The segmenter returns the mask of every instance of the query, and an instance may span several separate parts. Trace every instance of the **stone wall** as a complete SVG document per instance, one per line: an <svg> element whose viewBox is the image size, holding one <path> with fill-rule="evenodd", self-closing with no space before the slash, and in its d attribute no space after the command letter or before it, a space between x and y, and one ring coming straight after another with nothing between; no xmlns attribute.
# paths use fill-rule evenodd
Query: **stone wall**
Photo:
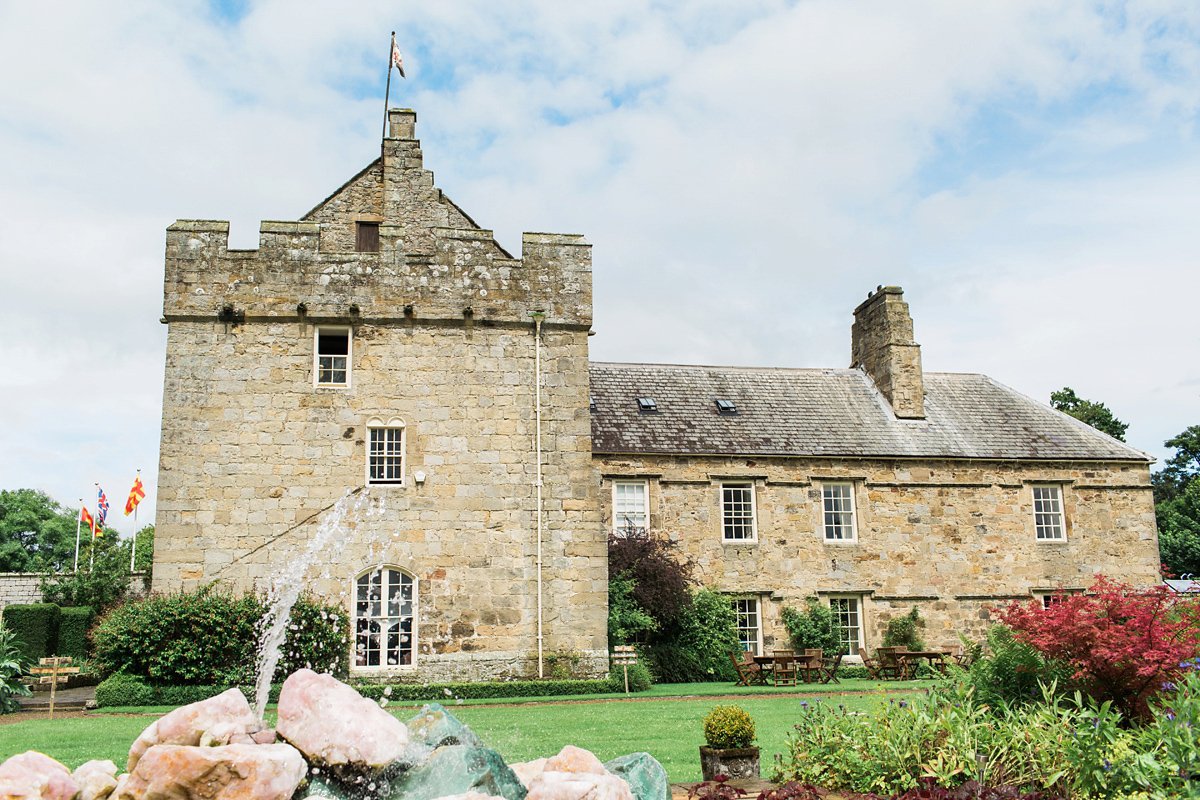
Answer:
<svg viewBox="0 0 1200 800"><path fill-rule="evenodd" d="M43 602L43 596L39 586L46 575L39 573L0 573L0 612L6 605L17 604L34 604ZM129 589L131 595L139 596L145 594L148 574L139 572L131 574Z"/></svg>
<svg viewBox="0 0 1200 800"><path fill-rule="evenodd" d="M779 615L784 605L799 606L808 595L853 595L862 599L867 648L878 646L888 621L917 605L926 621L925 640L932 646L958 645L958 631L979 640L989 623L988 609L1039 590L1083 590L1098 573L1143 587L1158 584L1158 550L1148 464L931 461L700 458L596 456L603 479L600 496L605 525L611 528L613 480L643 478L648 482L651 530L670 536L696 562L702 583L729 594L760 598L765 645L786 641ZM722 540L720 490L722 481L750 482L755 486L757 541L731 544ZM854 541L827 541L823 535L821 485L826 480L853 482L858 534ZM1061 486L1066 524L1065 542L1036 540L1030 485L1035 482Z"/></svg>
<svg viewBox="0 0 1200 800"><path fill-rule="evenodd" d="M385 202L379 253L345 252L355 215L363 212L379 174L367 169L309 215L311 222L263 222L258 251L228 251L225 222L181 221L168 228L164 317L169 325L156 525L155 588L169 591L219 581L237 589L299 584L353 612L355 578L382 566L401 569L417 579L417 663L392 670L394 679L439 680L527 677L536 673L538 544L535 360L535 313L545 316L540 335L543 457L542 618L544 652L580 653L586 674L606 673L607 560L590 449L587 336L591 323L590 246L578 235L524 234L522 258L514 260L478 227L438 227L466 220L433 186L414 139L386 141L382 181ZM332 324L351 331L350 378L347 386L318 386L314 377L315 329ZM367 485L368 425L404 428L403 484ZM314 550L311 567L297 566L308 550Z"/></svg>

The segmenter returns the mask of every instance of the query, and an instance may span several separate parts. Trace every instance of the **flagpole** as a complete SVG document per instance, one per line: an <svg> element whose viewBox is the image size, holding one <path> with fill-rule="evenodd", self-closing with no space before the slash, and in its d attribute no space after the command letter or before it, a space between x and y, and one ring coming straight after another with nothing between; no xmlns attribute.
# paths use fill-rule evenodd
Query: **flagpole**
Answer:
<svg viewBox="0 0 1200 800"><path fill-rule="evenodd" d="M132 573L135 569L136 543L137 529L136 525L137 519L137 508L135 504L133 511L134 513L135 530L133 534L133 538L131 550L131 564L130 569ZM140 468L137 472L137 476L135 479L135 485L140 479Z"/></svg>
<svg viewBox="0 0 1200 800"><path fill-rule="evenodd" d="M392 30L391 41L388 52L388 57L387 80L385 90L385 107L383 119L383 127L381 139L381 159L382 161L383 141L387 135L388 109L388 105L390 93L390 76L392 71L393 61L393 54L395 46L395 32Z"/></svg>
<svg viewBox="0 0 1200 800"><path fill-rule="evenodd" d="M74 572L78 573L78 560L80 541L80 535L82 516L82 510L77 516L77 532L75 549L74 568ZM83 501L82 497L79 501L81 505L81 510L83 507Z"/></svg>
<svg viewBox="0 0 1200 800"><path fill-rule="evenodd" d="M94 569L94 562L95 540L97 536L98 525L93 520L92 535L92 539L90 545L90 555L89 572ZM98 483L93 484L97 487L97 497L99 493L99 487ZM100 512L98 500L97 505L98 513Z"/></svg>

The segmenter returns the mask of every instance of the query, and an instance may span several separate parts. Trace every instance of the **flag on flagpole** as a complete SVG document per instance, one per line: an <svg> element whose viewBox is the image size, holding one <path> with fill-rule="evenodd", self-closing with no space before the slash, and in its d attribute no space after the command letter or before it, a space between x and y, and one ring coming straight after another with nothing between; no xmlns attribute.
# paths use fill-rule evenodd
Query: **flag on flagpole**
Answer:
<svg viewBox="0 0 1200 800"><path fill-rule="evenodd" d="M109 503L105 494L101 488L97 486L98 492L98 511L96 517L96 526L102 528L106 519L109 507Z"/></svg>
<svg viewBox="0 0 1200 800"><path fill-rule="evenodd" d="M88 526L94 538L97 534L97 528L95 520L85 507L82 507L81 512L81 521Z"/></svg>
<svg viewBox="0 0 1200 800"><path fill-rule="evenodd" d="M144 497L145 493L144 488L139 475L136 479L131 490L123 513L127 516L134 512L137 506Z"/></svg>
<svg viewBox="0 0 1200 800"><path fill-rule="evenodd" d="M392 44L391 65L398 69L402 78L406 78L403 66L401 53L393 37Z"/></svg>

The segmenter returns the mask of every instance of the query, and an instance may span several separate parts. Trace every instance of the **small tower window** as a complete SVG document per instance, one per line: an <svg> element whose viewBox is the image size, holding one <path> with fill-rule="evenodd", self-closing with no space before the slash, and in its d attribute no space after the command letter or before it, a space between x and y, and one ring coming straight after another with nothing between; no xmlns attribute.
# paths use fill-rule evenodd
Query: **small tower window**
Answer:
<svg viewBox="0 0 1200 800"><path fill-rule="evenodd" d="M379 230L380 226L379 222L371 221L360 221L356 223L356 251L361 252L380 252L380 245Z"/></svg>
<svg viewBox="0 0 1200 800"><path fill-rule="evenodd" d="M646 413L657 413L658 410L656 402L653 398L643 397L637 399L637 401L639 412Z"/></svg>

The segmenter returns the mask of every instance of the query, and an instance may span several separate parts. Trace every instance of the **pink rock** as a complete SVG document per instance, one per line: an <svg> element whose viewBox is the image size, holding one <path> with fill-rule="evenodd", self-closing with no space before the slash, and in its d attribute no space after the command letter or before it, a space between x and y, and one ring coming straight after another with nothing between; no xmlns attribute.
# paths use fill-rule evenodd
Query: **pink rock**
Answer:
<svg viewBox="0 0 1200 800"><path fill-rule="evenodd" d="M288 676L281 690L278 706L277 734L297 748L315 765L337 767L350 766L357 770L379 770L401 757L408 742L408 731L404 724L349 686L328 675L320 675L308 669L301 669Z"/></svg>
<svg viewBox="0 0 1200 800"><path fill-rule="evenodd" d="M275 729L265 729L251 735L251 737L256 744L273 744L277 742L277 735Z"/></svg>
<svg viewBox="0 0 1200 800"><path fill-rule="evenodd" d="M540 758L532 761L514 763L509 765L510 769L514 772L522 784L528 789L533 781L537 779L543 772L548 759L544 758Z"/></svg>
<svg viewBox="0 0 1200 800"><path fill-rule="evenodd" d="M261 729L262 724L252 712L244 695L237 689L229 689L219 695L175 709L146 728L131 747L125 771L132 773L141 757L150 747L161 744L184 745L199 745L203 739L209 744L227 744L238 740L238 731L245 737L243 743L250 741L247 734Z"/></svg>
<svg viewBox="0 0 1200 800"><path fill-rule="evenodd" d="M299 751L287 744L261 745L234 744L214 747L156 745L146 750L127 780L119 789L118 800L188 800L193 797L208 800L289 800L306 776L306 765Z"/></svg>
<svg viewBox="0 0 1200 800"><path fill-rule="evenodd" d="M632 794L625 780L611 774L573 773L547 770L531 783L526 800L633 800Z"/></svg>
<svg viewBox="0 0 1200 800"><path fill-rule="evenodd" d="M0 798L29 798L33 800L74 800L80 792L80 787L72 777L70 772L62 763L35 751L29 751L11 757L0 765Z"/></svg>
<svg viewBox="0 0 1200 800"><path fill-rule="evenodd" d="M607 775L608 771L597 757L587 750L573 746L567 745L556 755L547 760L544 767L546 771L573 773L588 773L600 775Z"/></svg>
<svg viewBox="0 0 1200 800"><path fill-rule="evenodd" d="M117 786L116 773L116 765L110 760L94 760L83 763L72 774L72 778L81 787L81 794L79 800L103 800L109 796Z"/></svg>

